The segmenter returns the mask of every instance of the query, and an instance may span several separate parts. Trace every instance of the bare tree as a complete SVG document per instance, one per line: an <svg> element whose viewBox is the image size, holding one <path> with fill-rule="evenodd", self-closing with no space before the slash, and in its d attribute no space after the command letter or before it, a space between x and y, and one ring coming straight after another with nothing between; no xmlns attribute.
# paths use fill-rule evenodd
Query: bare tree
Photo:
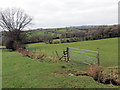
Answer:
<svg viewBox="0 0 120 90"><path fill-rule="evenodd" d="M10 9L9 7L8 9L2 10L1 9L0 16L0 26L4 29L6 29L10 31L15 30L15 29L20 30L24 29L27 25L29 25L32 20L32 18L25 13L24 12L23 10L15 8Z"/></svg>
<svg viewBox="0 0 120 90"><path fill-rule="evenodd" d="M6 35L8 38L8 42L9 44L5 46L7 46L7 48L11 49L12 47L15 51L16 47L13 47L12 44L15 45L15 42L18 44L18 43L21 44L24 38L22 37L26 35L21 34L23 29L27 26L30 25L30 24L32 20L32 18L26 14L23 10L16 8L10 8L2 10L0 12L0 27L4 29L5 30L7 30ZM18 45L17 46L21 46L22 45ZM10 48L9 46L10 45ZM17 47L18 48L20 47Z"/></svg>

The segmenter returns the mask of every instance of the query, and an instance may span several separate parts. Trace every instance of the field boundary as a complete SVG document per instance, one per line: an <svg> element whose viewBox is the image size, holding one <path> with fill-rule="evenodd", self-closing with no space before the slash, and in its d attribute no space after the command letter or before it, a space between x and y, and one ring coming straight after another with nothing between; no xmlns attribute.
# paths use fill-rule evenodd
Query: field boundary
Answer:
<svg viewBox="0 0 120 90"><path fill-rule="evenodd" d="M86 59L81 61L81 62L85 64L91 65L91 64L97 64L99 66L100 65L99 48L96 49L96 51L93 51L93 50L87 50L87 49L79 49L79 48L67 47L65 51L63 51L63 54L64 54L64 59L66 62L72 61L73 59L71 58L72 57L72 54L78 53L77 54L81 55L83 57ZM95 61L93 62L93 58L96 59L96 62ZM76 55L76 56L73 56L79 58L79 56ZM87 59L89 58L89 61ZM85 57L86 57L86 58ZM86 61L87 60L87 61Z"/></svg>

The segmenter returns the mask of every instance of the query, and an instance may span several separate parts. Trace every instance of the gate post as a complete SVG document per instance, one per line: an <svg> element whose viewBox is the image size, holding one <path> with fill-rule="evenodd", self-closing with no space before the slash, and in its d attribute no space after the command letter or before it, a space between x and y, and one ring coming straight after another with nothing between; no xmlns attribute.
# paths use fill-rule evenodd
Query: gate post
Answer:
<svg viewBox="0 0 120 90"><path fill-rule="evenodd" d="M98 67L100 65L100 61L99 52L99 48L97 48L97 61Z"/></svg>
<svg viewBox="0 0 120 90"><path fill-rule="evenodd" d="M66 50L67 54L67 63L69 60L69 48L68 46Z"/></svg>
<svg viewBox="0 0 120 90"><path fill-rule="evenodd" d="M65 61L68 62L69 60L69 48L67 47L65 51L63 51Z"/></svg>
<svg viewBox="0 0 120 90"><path fill-rule="evenodd" d="M67 50L63 51L64 56L64 60L67 61L67 57L66 54L67 56L66 51Z"/></svg>

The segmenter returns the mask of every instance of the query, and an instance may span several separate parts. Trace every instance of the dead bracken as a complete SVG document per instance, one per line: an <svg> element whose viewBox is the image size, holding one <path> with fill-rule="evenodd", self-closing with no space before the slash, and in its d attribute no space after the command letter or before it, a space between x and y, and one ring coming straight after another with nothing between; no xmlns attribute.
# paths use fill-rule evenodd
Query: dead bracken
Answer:
<svg viewBox="0 0 120 90"><path fill-rule="evenodd" d="M106 72L105 74L102 66L92 65L88 68L87 73L84 73L76 74L76 76L88 76L93 77L94 80L100 82L98 83L109 84L118 85L119 87L120 83L120 80L118 75L119 74L114 71L110 71L112 72L108 74Z"/></svg>
<svg viewBox="0 0 120 90"><path fill-rule="evenodd" d="M16 51L20 53L24 56L34 59L40 59L46 55L44 53L40 53L36 55L31 51L21 48L17 49Z"/></svg>

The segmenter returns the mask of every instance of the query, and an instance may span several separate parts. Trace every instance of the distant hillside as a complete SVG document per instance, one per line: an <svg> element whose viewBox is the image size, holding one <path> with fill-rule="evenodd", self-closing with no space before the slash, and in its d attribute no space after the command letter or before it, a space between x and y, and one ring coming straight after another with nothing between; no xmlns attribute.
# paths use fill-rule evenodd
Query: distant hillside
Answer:
<svg viewBox="0 0 120 90"><path fill-rule="evenodd" d="M43 42L51 44L64 43L72 42L76 42L90 40L95 40L99 39L108 38L119 37L120 35L118 33L118 25L99 25L91 26L93 25L90 25L86 26L74 26L62 28L54 28L42 29L42 28L27 30L28 31L23 31L23 33L26 33L26 38L25 43L34 43ZM3 30L2 35L3 38L2 43L5 44L7 40L7 39L4 31Z"/></svg>

